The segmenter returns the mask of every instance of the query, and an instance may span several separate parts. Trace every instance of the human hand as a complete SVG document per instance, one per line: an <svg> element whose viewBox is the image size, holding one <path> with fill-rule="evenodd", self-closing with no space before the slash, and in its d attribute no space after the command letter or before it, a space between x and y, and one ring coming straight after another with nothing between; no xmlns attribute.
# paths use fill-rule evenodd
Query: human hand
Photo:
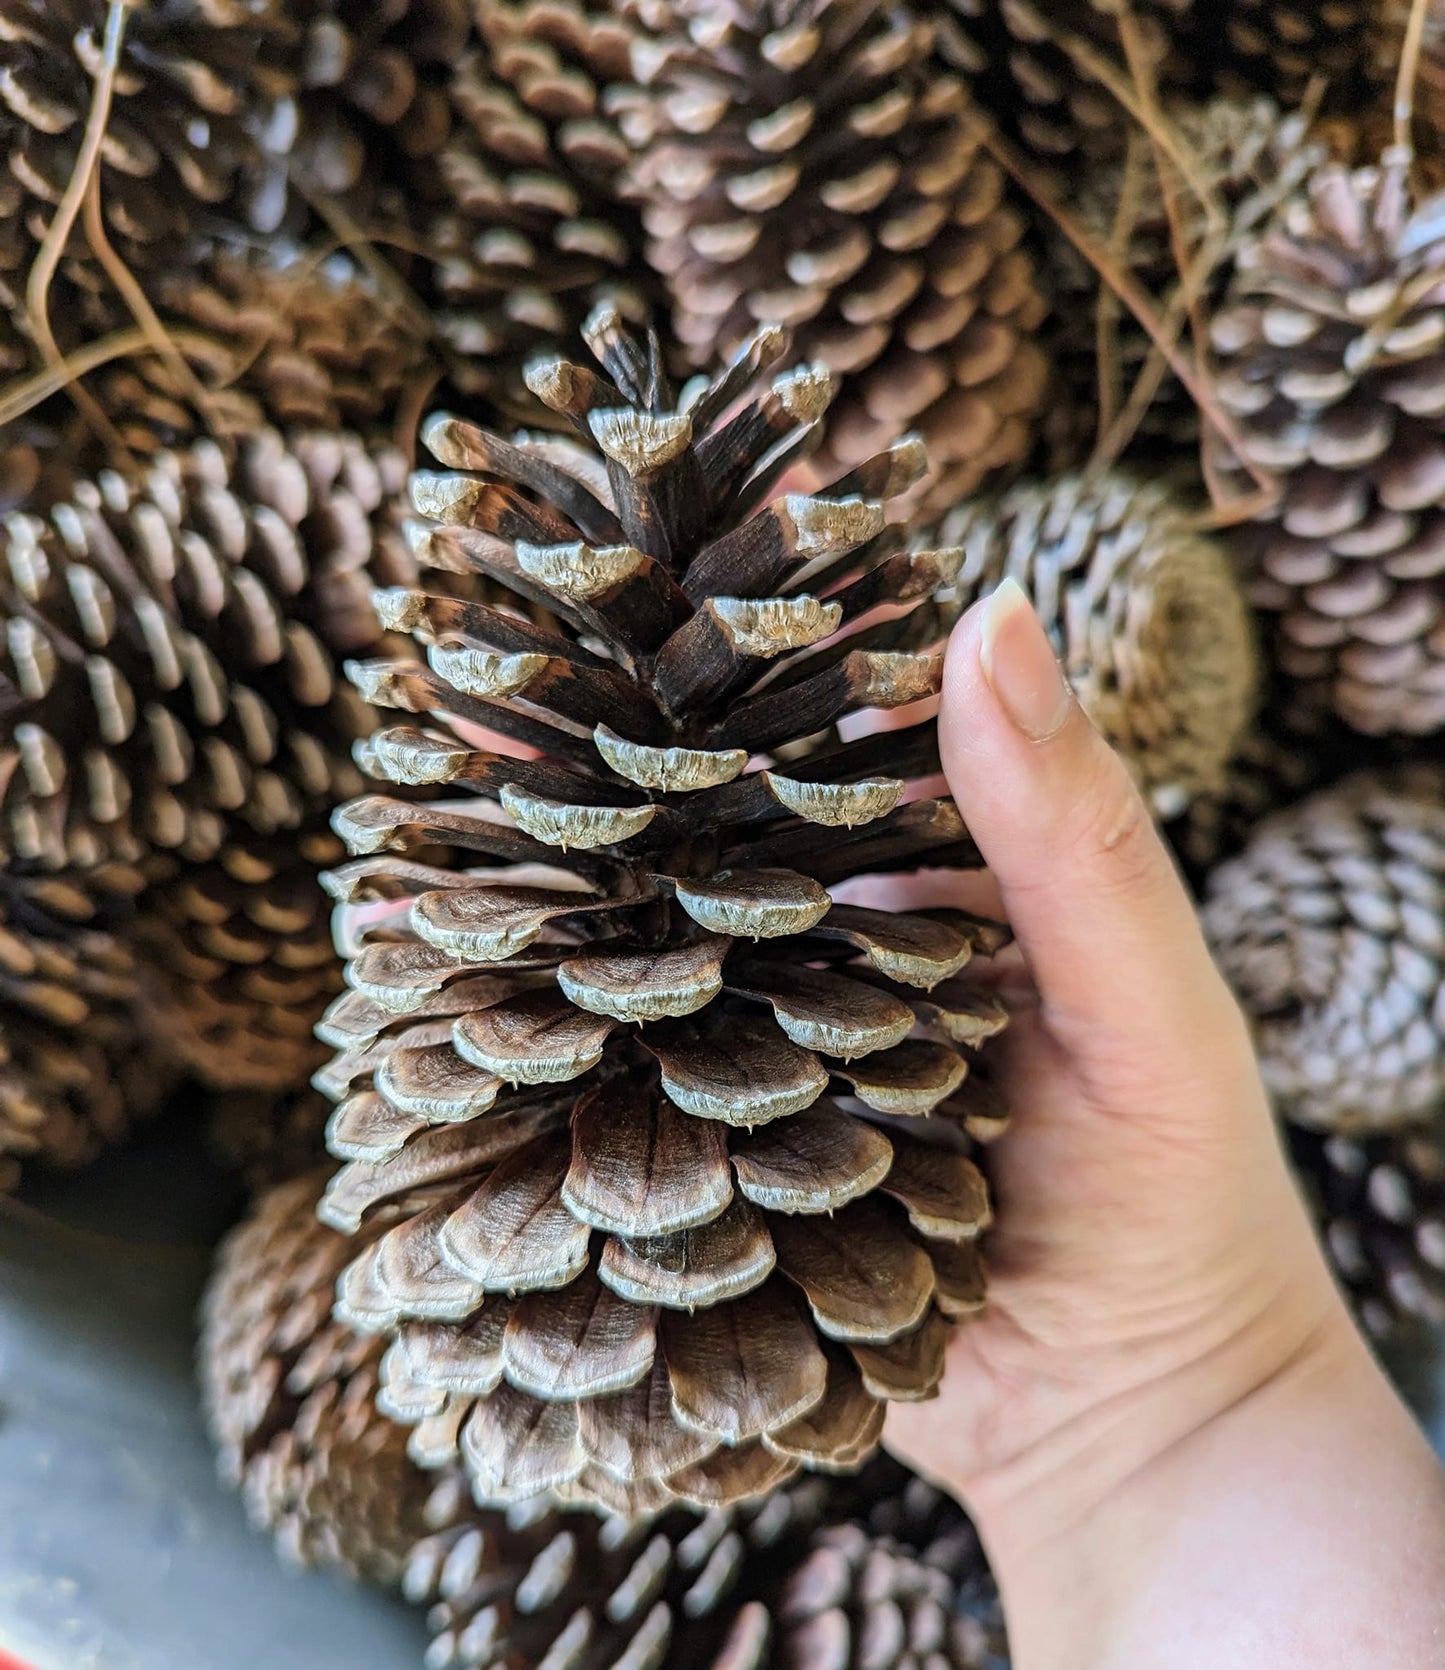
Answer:
<svg viewBox="0 0 1445 1670"><path fill-rule="evenodd" d="M1437 1663L1414 1652L1443 1623L1445 1498L1428 1452L1366 1353L1328 1276L1284 1163L1241 1015L1209 958L1185 892L1129 775L1072 700L1039 622L1019 589L1008 585L967 615L950 644L939 728L948 783L993 873L1033 988L1004 1041L1003 1073L1015 1123L990 1153L998 1224L986 1245L991 1300L985 1316L955 1331L941 1399L892 1411L889 1445L956 1491L976 1517L999 1573L1020 1669L1150 1665L1359 1664L1386 1597L1379 1585L1356 1617L1348 1600L1382 1549L1392 1549L1386 1588L1418 1569L1428 1617L1395 1607L1390 1664ZM1298 1569L1299 1593L1278 1581L1281 1546ZM1373 1555L1361 1559L1362 1526L1374 1528Z"/></svg>

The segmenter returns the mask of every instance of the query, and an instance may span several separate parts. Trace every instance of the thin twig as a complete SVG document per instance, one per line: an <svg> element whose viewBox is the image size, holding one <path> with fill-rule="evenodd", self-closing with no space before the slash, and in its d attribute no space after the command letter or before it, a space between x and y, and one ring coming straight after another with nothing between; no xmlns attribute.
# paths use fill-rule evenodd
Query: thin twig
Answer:
<svg viewBox="0 0 1445 1670"><path fill-rule="evenodd" d="M1402 152L1413 151L1412 129L1415 87L1419 72L1424 38L1431 0L1412 0L1407 26L1402 46L1394 97L1394 145Z"/></svg>
<svg viewBox="0 0 1445 1670"><path fill-rule="evenodd" d="M73 388L78 378L116 359L130 355L149 346L149 338L138 326L95 340L27 377L10 381L0 395L0 427L11 423L61 390ZM181 351L189 350L203 360L215 353L215 339L193 331L178 331L171 334L171 341Z"/></svg>
<svg viewBox="0 0 1445 1670"><path fill-rule="evenodd" d="M81 146L67 186L33 261L26 284L26 306L31 332L44 361L52 366L62 357L49 320L50 287L70 237L96 165L108 123L129 7L123 0L109 0L101 66L97 76ZM120 434L94 398L80 386L71 383L69 391L78 408L124 463L135 463Z"/></svg>
<svg viewBox="0 0 1445 1670"><path fill-rule="evenodd" d="M1220 406L1213 390L1175 346L1140 286L1095 246L1094 242L1048 186L994 129L985 131L981 141L992 156L1032 198L1131 311L1201 411L1203 417L1234 452L1242 468L1256 484L1257 493L1230 504L1216 504L1211 521L1218 526L1254 519L1278 503L1279 484L1249 458L1237 427Z"/></svg>
<svg viewBox="0 0 1445 1670"><path fill-rule="evenodd" d="M179 390L189 398L202 415L209 415L214 408L210 395L172 341L170 333L158 316L132 273L110 243L104 225L101 203L100 174L97 170L92 176L85 196L84 227L90 246L151 346L170 372Z"/></svg>

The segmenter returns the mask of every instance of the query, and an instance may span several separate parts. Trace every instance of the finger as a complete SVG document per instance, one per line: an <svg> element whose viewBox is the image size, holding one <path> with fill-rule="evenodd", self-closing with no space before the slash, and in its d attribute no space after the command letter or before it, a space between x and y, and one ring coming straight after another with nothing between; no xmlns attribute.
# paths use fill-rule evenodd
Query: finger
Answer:
<svg viewBox="0 0 1445 1670"><path fill-rule="evenodd" d="M1168 1050L1182 1031L1234 1010L1206 950L1192 906L1130 774L1075 702L1038 617L1018 585L1010 580L967 614L955 631L947 656L940 724L943 763L953 795L997 882L1008 914L1054 1027L1061 1024L1104 1045L1115 1039L1134 1050L1143 1039Z"/></svg>

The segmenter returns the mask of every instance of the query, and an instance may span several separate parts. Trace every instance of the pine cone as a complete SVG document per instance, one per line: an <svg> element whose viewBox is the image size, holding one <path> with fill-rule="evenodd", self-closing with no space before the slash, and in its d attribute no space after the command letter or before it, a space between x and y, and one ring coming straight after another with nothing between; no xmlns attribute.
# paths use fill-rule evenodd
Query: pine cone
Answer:
<svg viewBox="0 0 1445 1670"><path fill-rule="evenodd" d="M858 1638L882 1646L896 1617L920 1654L938 1638L939 1666L993 1664L965 1649L985 1631L997 1641L996 1597L975 1536L958 1509L895 1462L880 1456L855 1479L799 1481L756 1505L696 1515L681 1509L633 1523L559 1511L544 1501L504 1511L476 1508L459 1469L432 1480L405 1457L405 1431L374 1412L369 1401L382 1342L350 1334L327 1318L331 1287L357 1243L329 1234L313 1215L321 1180L312 1175L271 1190L224 1244L205 1299L200 1355L204 1399L224 1478L242 1486L252 1517L293 1557L393 1584L411 1532L403 1579L409 1599L431 1605L429 1666L524 1670L563 1652L572 1670L667 1662L739 1670L794 1664L797 1646L850 1630L849 1612L863 1623ZM881 1670L906 1659L867 1659ZM967 1619L955 1625L949 1613L967 1608Z"/></svg>
<svg viewBox="0 0 1445 1670"><path fill-rule="evenodd" d="M1154 149L1141 129L1130 140L1126 157L1088 171L1070 204L1082 231L1147 293L1163 316L1179 296L1184 279L1195 280L1203 317L1210 317L1222 301L1237 250L1323 159L1322 147L1306 137L1306 117L1282 112L1270 100L1218 98L1203 106L1177 102L1167 111L1175 137L1228 223L1219 236L1192 189L1171 166L1162 184ZM1047 230L1051 270L1058 274L1062 301L1050 328L1057 379L1082 421L1080 441L1091 446L1099 428L1102 385L1108 388L1115 414L1129 398L1155 349L1150 336L1061 233ZM1199 412L1194 400L1172 374L1161 369L1160 385L1138 426L1138 444L1130 450L1170 465L1200 440ZM1165 191L1178 217L1187 259L1182 274L1174 246ZM1100 323L1109 333L1108 362L1100 366ZM1186 353L1191 350L1187 330L1182 339Z"/></svg>
<svg viewBox="0 0 1445 1670"><path fill-rule="evenodd" d="M1108 83L1111 76L1124 88L1134 84L1118 22L1119 7L1106 0L951 0L939 28L942 55L975 80L979 96L1006 134L1046 167L1064 169L1068 177L1086 181L1091 166L1119 157L1127 143L1129 117ZM1193 81L1197 67L1187 46L1194 11L1193 0L1133 0L1129 8L1158 89L1171 90Z"/></svg>
<svg viewBox="0 0 1445 1670"><path fill-rule="evenodd" d="M433 281L443 303L437 322L441 335L464 360L456 373L466 387L501 408L535 421L538 406L522 382L522 364L532 349L574 338L595 303L609 299L631 320L645 322L650 302L635 278L642 239L633 212L616 202L616 184L631 155L609 105L630 72L630 31L616 15L574 0L477 0L479 44L458 63L448 86L455 119L450 139L438 158L445 203L428 230L436 258Z"/></svg>
<svg viewBox="0 0 1445 1670"><path fill-rule="evenodd" d="M695 366L739 344L758 323L776 320L793 330L795 350L845 378L827 433L828 458L841 467L858 464L914 425L928 443L940 506L968 493L990 472L1026 456L1042 406L1048 366L1035 335L1048 310L1002 172L983 149L987 121L964 80L938 58L935 22L911 7L817 10L765 8L711 8L702 0L637 0L647 31L633 53L638 74L653 96L628 126L640 154L628 188L642 203L651 261L670 287L674 332Z"/></svg>
<svg viewBox="0 0 1445 1670"><path fill-rule="evenodd" d="M287 8L300 26L300 43L294 70L298 80L299 129L295 145L295 165L313 188L329 194L375 193L379 185L403 184L403 159L432 161L448 130L445 83L472 34L466 0L302 0Z"/></svg>
<svg viewBox="0 0 1445 1670"><path fill-rule="evenodd" d="M680 1498L708 1505L762 1493L805 1465L850 1466L875 1444L887 1396L925 1396L940 1375L946 1319L977 1308L981 1283L972 1241L989 1217L984 1181L965 1155L966 1132L996 1129L997 1101L959 1052L1002 1026L1003 1011L953 976L1006 932L958 911L899 917L831 903L825 887L856 874L979 862L952 802L904 799L908 784L939 770L935 724L842 744L834 722L857 708L902 706L937 690L943 620L930 595L956 570L956 553L903 554L883 506L924 468L916 443L877 457L818 499L787 494L749 516L828 391L818 372L793 372L723 421L779 344L765 331L724 375L679 412L658 362L604 313L588 327L607 376L557 360L533 367L531 387L576 426L585 448L514 446L448 416L427 424L426 443L452 474L417 476L413 499L433 520L419 554L433 568L481 571L535 616L402 590L381 597L383 618L427 642L430 667L372 663L355 674L368 699L435 719L377 733L370 769L404 783L454 784L465 793L419 808L378 793L341 810L335 826L358 857L329 881L342 904L376 903L321 1036L344 1051L318 1082L344 1100L332 1123L332 1152L351 1161L328 1191L323 1215L347 1231L392 1200L408 1215L347 1272L339 1314L362 1329L400 1328L387 1377L391 1408L420 1419L414 1454L440 1460L461 1450L482 1494L509 1501L547 1490L637 1512ZM474 875L395 856L440 839L478 855ZM541 754L526 761L466 742L475 725Z"/></svg>
<svg viewBox="0 0 1445 1670"><path fill-rule="evenodd" d="M280 1551L300 1564L336 1567L379 1584L397 1584L414 1543L429 1530L424 1513L431 1484L406 1454L406 1432L377 1413L374 1405L380 1345L329 1320L333 1283L355 1247L318 1225L313 1211L324 1180L313 1173L269 1191L223 1244L202 1307L199 1364L204 1405L223 1480L241 1488L252 1523L275 1534Z"/></svg>
<svg viewBox="0 0 1445 1670"><path fill-rule="evenodd" d="M1382 1136L1322 1136L1292 1128L1290 1151L1317 1219L1331 1267L1369 1335L1383 1342L1411 1322L1437 1327L1445 1322L1445 1132L1438 1117L1427 1126Z"/></svg>
<svg viewBox="0 0 1445 1670"><path fill-rule="evenodd" d="M1445 428L1438 397L1443 358L1436 331L1440 286L1431 281L1445 245L1436 223L1438 200L1414 203L1400 158L1371 170L1324 165L1264 236L1240 253L1231 304L1215 319L1212 335L1219 361L1218 396L1239 425L1245 455L1282 484L1279 506L1242 532L1239 548L1255 602L1278 617L1276 654L1282 670L1308 685L1359 731L1424 734L1445 726Z"/></svg>
<svg viewBox="0 0 1445 1670"><path fill-rule="evenodd" d="M213 442L159 457L141 485L132 488L111 471L83 484L45 519L15 514L4 520L6 653L0 667L7 772L4 839L13 859L28 865L94 864L109 854L130 861L156 849L203 861L220 852L231 831L264 833L299 829L359 783L348 750L366 727L366 711L334 673L334 655L376 645L368 585L414 574L391 497L406 473L401 455L340 435L281 436L262 430L230 470Z"/></svg>
<svg viewBox="0 0 1445 1670"><path fill-rule="evenodd" d="M207 1129L208 1148L222 1166L239 1174L251 1195L314 1170L326 1164L325 1126L331 1110L331 1102L309 1086L277 1094L252 1090L224 1091L209 1098Z"/></svg>
<svg viewBox="0 0 1445 1670"><path fill-rule="evenodd" d="M1367 46L1380 16L1381 0L1226 0L1223 18L1202 6L1201 28L1217 34L1223 22L1223 42L1214 46L1219 60L1215 78L1222 91L1237 95L1263 91L1289 107L1298 107L1318 84L1324 84L1329 108L1355 112L1393 78L1393 70L1377 81L1370 73L1375 66Z"/></svg>
<svg viewBox="0 0 1445 1670"><path fill-rule="evenodd" d="M1251 722L1257 693L1256 653L1249 616L1224 549L1197 531L1194 521L1167 490L1117 474L1017 486L995 501L966 502L943 520L938 538L965 553L955 592L965 605L1012 577L1032 596L1081 702L1101 731L1123 755L1162 817L1175 815L1198 794L1222 792L1228 764Z"/></svg>
<svg viewBox="0 0 1445 1670"><path fill-rule="evenodd" d="M16 1184L22 1159L66 1169L82 1164L125 1134L138 1114L159 1103L176 1077L173 1066L159 1057L146 1034L153 998L123 932L131 899L144 885L143 877L119 865L92 877L0 875L0 1161L0 1194Z"/></svg>
<svg viewBox="0 0 1445 1670"><path fill-rule="evenodd" d="M1221 867L1210 879L1202 920L1216 957L1255 1025L1265 1079L1286 1119L1330 1132L1384 1132L1424 1118L1445 1104L1445 779L1439 767L1355 776L1263 824L1240 857Z"/></svg>
<svg viewBox="0 0 1445 1670"><path fill-rule="evenodd" d="M136 356L88 380L131 451L144 459L159 449L183 447L208 434L236 448L267 425L331 431L355 429L370 437L389 430L413 394L434 382L437 371L422 322L408 314L344 257L250 258L220 248L201 261L155 277L148 294L164 324L214 340L210 358L194 344L187 357L209 397L199 412L159 358Z"/></svg>
<svg viewBox="0 0 1445 1670"><path fill-rule="evenodd" d="M98 164L102 209L110 240L132 268L157 267L183 257L202 220L218 211L260 230L274 230L285 202L284 175L273 151L295 119L289 85L276 66L294 32L277 0L175 0L167 6L126 6L113 97ZM7 229L0 248L8 306L27 337L23 292L31 263L77 166L99 74L106 55L107 6L100 0L5 0L0 9L0 141L8 159L0 189L0 215ZM50 316L66 347L128 321L84 238L77 232L61 266L61 291L51 297Z"/></svg>

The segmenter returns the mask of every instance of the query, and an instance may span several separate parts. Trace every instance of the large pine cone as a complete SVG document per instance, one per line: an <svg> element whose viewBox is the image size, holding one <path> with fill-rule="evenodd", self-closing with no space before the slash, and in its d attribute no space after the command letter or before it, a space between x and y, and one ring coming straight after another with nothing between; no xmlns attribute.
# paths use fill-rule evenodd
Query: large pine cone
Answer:
<svg viewBox="0 0 1445 1670"><path fill-rule="evenodd" d="M1445 1104L1445 770L1422 767L1354 777L1263 823L1244 852L1211 876L1202 921L1217 959L1254 1022L1265 1078L1286 1119L1335 1132L1390 1130L1424 1118Z"/></svg>
<svg viewBox="0 0 1445 1670"><path fill-rule="evenodd" d="M438 319L439 332L464 359L457 374L470 391L485 394L494 405L535 421L537 406L521 381L524 359L537 347L573 339L593 305L608 299L633 321L645 321L649 305L637 279L642 238L634 212L617 201L616 184L631 156L617 124L616 101L630 72L630 30L608 10L564 0L477 0L476 23L480 41L457 65L448 85L454 117L451 134L438 159L444 201L429 229L435 260L433 281L443 303Z"/></svg>
<svg viewBox="0 0 1445 1670"><path fill-rule="evenodd" d="M966 502L942 521L939 539L965 553L955 592L965 605L1012 577L1031 595L1084 709L1126 760L1161 816L1174 816L1197 795L1222 792L1228 765L1253 717L1257 688L1256 652L1249 615L1224 548L1197 531L1196 522L1166 489L1114 473L1013 487L996 500Z"/></svg>
<svg viewBox="0 0 1445 1670"><path fill-rule="evenodd" d="M362 1329L399 1329L387 1370L390 1406L420 1420L415 1453L438 1461L461 1450L482 1494L507 1501L549 1490L638 1512L679 1498L709 1505L761 1493L805 1465L851 1465L876 1443L886 1398L927 1396L940 1375L946 1323L981 1303L974 1239L989 1219L984 1181L965 1154L970 1130L996 1129L997 1101L961 1053L1003 1025L1001 1009L955 976L1006 931L956 910L901 917L831 902L826 887L858 874L979 862L952 802L908 799L908 785L939 771L935 723L843 744L835 723L855 709L903 706L938 690L943 619L931 595L957 571L957 553L904 554L883 506L924 468L912 442L868 462L821 497L785 495L753 510L828 395L823 374L794 371L726 418L779 344L765 331L721 378L679 411L659 363L605 314L589 327L607 375L555 360L532 368L531 387L576 426L582 447L514 445L450 417L430 421L425 440L450 473L415 478L423 563L482 575L515 593L512 610L404 590L381 596L384 618L428 644L429 665L370 663L355 673L369 700L432 717L373 737L370 768L399 782L456 786L425 809L379 794L342 809L335 826L358 857L329 881L343 904L365 904L348 983L321 1034L343 1051L323 1077L338 1098L332 1152L348 1160L322 1207L345 1230L399 1204L407 1216L347 1271L339 1313ZM477 872L417 864L406 854L439 839L476 854ZM497 752L474 727L523 747Z"/></svg>
<svg viewBox="0 0 1445 1670"><path fill-rule="evenodd" d="M1239 425L1245 455L1282 484L1278 508L1242 532L1239 546L1255 602L1277 616L1277 655L1283 671L1315 688L1349 724L1365 732L1429 733L1445 725L1445 418L1439 391L1445 368L1437 322L1445 281L1435 279L1445 245L1438 223L1440 200L1414 202L1402 159L1367 170L1324 165L1264 236L1241 252L1230 304L1213 323L1220 400Z"/></svg>
<svg viewBox="0 0 1445 1670"><path fill-rule="evenodd" d="M340 435L281 436L262 430L231 469L213 442L159 457L138 486L106 471L41 519L16 513L4 520L3 606L7 635L3 660L4 846L13 859L29 865L91 865L110 855L131 860L155 850L203 861L221 851L231 830L265 834L298 829L360 783L349 750L366 728L367 711L335 674L335 657L378 642L368 586L414 573L391 498L406 476L402 455Z"/></svg>
<svg viewBox="0 0 1445 1670"><path fill-rule="evenodd" d="M652 99L629 126L640 153L629 188L642 202L651 260L670 287L674 331L695 365L737 346L760 322L777 321L793 330L795 350L845 378L827 433L828 454L842 467L857 464L914 425L926 440L943 503L961 497L991 470L1026 456L1041 408L1048 367L1035 336L1047 310L1024 238L1025 218L1009 203L1004 174L983 148L987 120L962 77L942 63L935 49L937 24L910 6L827 7L724 5L712 0L638 0L646 30L633 57Z"/></svg>
<svg viewBox="0 0 1445 1670"><path fill-rule="evenodd" d="M1386 1341L1408 1322L1445 1325L1445 1135L1443 1110L1427 1125L1381 1136L1327 1136L1295 1129L1290 1132L1291 1153L1320 1227L1326 1251L1336 1275L1370 1336Z"/></svg>
<svg viewBox="0 0 1445 1670"><path fill-rule="evenodd" d="M982 1652L999 1641L996 1596L973 1531L957 1508L893 1461L880 1457L856 1479L800 1481L753 1506L697 1515L681 1509L633 1523L559 1511L545 1501L505 1511L476 1508L459 1469L432 1480L406 1457L405 1431L375 1411L372 1400L381 1341L352 1334L328 1318L331 1288L357 1243L330 1234L313 1215L321 1180L313 1174L269 1191L222 1247L203 1307L200 1363L205 1406L224 1478L241 1486L251 1517L296 1561L333 1566L387 1584L402 1578L409 1598L431 1606L432 1668L523 1670L544 1662L565 1662L574 1670L609 1670L639 1663L717 1664L717 1670L795 1666L804 1647L833 1652L823 1663L891 1668L924 1661L934 1670L994 1665Z"/></svg>

